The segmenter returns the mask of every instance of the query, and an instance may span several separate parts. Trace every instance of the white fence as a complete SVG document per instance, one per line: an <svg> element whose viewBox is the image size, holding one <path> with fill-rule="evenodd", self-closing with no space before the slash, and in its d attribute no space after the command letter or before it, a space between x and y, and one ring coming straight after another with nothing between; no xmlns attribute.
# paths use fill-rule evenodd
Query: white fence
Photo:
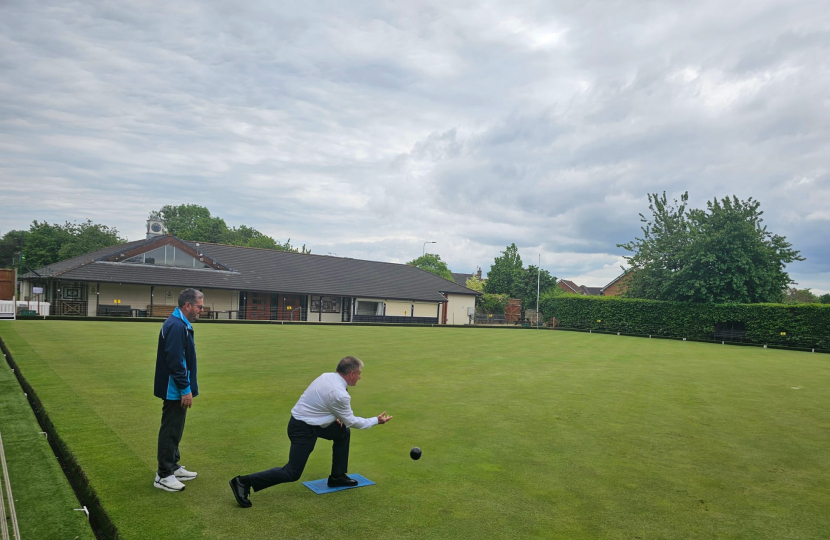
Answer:
<svg viewBox="0 0 830 540"><path fill-rule="evenodd" d="M15 319L14 301L6 301L0 300L0 320L4 320Z"/></svg>
<svg viewBox="0 0 830 540"><path fill-rule="evenodd" d="M50 302L22 301L0 300L0 319L11 319L15 318L15 313L21 310L29 310L37 312L38 315L43 316L48 316L50 312Z"/></svg>

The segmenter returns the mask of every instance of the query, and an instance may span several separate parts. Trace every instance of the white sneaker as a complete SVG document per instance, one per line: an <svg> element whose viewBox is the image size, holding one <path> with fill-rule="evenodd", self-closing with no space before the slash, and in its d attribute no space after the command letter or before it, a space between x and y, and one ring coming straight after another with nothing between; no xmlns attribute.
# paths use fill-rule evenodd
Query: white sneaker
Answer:
<svg viewBox="0 0 830 540"><path fill-rule="evenodd" d="M178 480L176 478L174 474L164 478L160 478L158 474L156 474L154 484L155 487L161 489L171 492L176 492L183 491L186 486Z"/></svg>
<svg viewBox="0 0 830 540"><path fill-rule="evenodd" d="M182 466L174 472L174 476L181 482L193 479L197 477L197 472L188 471Z"/></svg>

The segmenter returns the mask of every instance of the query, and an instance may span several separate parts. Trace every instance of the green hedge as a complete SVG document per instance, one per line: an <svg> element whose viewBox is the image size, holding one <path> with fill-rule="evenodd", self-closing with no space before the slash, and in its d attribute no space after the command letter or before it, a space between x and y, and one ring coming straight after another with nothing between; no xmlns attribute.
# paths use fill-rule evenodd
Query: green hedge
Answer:
<svg viewBox="0 0 830 540"><path fill-rule="evenodd" d="M789 305L777 304L705 304L629 299L613 297L552 297L544 300L540 307L545 321L555 316L561 328L587 329L608 332L703 340L722 340L715 333L717 323L742 323L746 331L743 342L812 349L830 349L830 305L808 304Z"/></svg>

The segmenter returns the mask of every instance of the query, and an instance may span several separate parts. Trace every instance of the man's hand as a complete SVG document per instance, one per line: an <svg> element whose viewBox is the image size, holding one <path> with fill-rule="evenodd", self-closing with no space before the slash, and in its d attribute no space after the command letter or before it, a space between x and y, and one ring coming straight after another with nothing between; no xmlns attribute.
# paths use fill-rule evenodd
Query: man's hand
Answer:
<svg viewBox="0 0 830 540"><path fill-rule="evenodd" d="M181 407L184 409L188 409L192 407L193 399L192 392L181 397Z"/></svg>
<svg viewBox="0 0 830 540"><path fill-rule="evenodd" d="M393 418L392 416L388 415L387 416L386 410L379 415L377 416L378 422L378 424L384 424Z"/></svg>

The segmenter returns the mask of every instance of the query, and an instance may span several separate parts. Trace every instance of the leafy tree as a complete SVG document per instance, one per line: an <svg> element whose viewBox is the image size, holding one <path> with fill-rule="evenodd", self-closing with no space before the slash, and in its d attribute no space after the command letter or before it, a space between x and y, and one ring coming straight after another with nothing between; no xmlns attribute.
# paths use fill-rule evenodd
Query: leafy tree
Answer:
<svg viewBox="0 0 830 540"><path fill-rule="evenodd" d="M307 248L304 243L300 248L295 247L290 244L290 238L282 245L281 250L284 251L288 251L297 253L310 254L311 252L310 248Z"/></svg>
<svg viewBox="0 0 830 540"><path fill-rule="evenodd" d="M792 281L784 269L786 264L798 260L804 260L784 237L771 233L762 224L760 203L751 198L743 202L734 196L708 202L706 209L687 209L688 194L684 192L680 203L669 204L664 193L661 197L656 194L648 195L652 217L650 221L641 214L643 236L618 246L634 253L627 260L635 271L626 292L626 296L662 300L722 303L730 302L751 303L779 301L784 290Z"/></svg>
<svg viewBox="0 0 830 540"><path fill-rule="evenodd" d="M822 304L830 304L830 293L826 293L818 297L818 302Z"/></svg>
<svg viewBox="0 0 830 540"><path fill-rule="evenodd" d="M291 246L290 239L284 244L251 227L244 225L229 228L223 219L212 215L208 208L197 205L187 205L183 204L176 206L165 205L156 213L161 219L169 233L184 240L214 243L222 243L236 246L251 247L284 251L310 253L304 244L301 249Z"/></svg>
<svg viewBox="0 0 830 540"><path fill-rule="evenodd" d="M116 228L104 225L92 223L90 219L85 222L79 223L66 223L65 227L69 234L69 241L61 246L59 253L59 260L75 257L117 244L126 242L126 239L120 237Z"/></svg>
<svg viewBox="0 0 830 540"><path fill-rule="evenodd" d="M448 280L452 282L452 274L445 262L441 260L440 256L436 254L424 254L423 256L408 262L407 265L416 267Z"/></svg>
<svg viewBox="0 0 830 540"><path fill-rule="evenodd" d="M494 314L498 314L503 315L505 312L509 295L505 294L492 294L486 293L476 298L476 308L479 313Z"/></svg>
<svg viewBox="0 0 830 540"><path fill-rule="evenodd" d="M233 227L226 229L221 239L221 243L232 245L250 247L278 250L283 247L277 241L253 228L250 228L241 224L239 228Z"/></svg>
<svg viewBox="0 0 830 540"><path fill-rule="evenodd" d="M529 267L516 272L510 294L512 298L518 298L522 300L523 309L535 309L537 297L537 277L540 295L553 288L558 288L556 284L557 280L546 270L538 271L537 266L531 265Z"/></svg>
<svg viewBox="0 0 830 540"><path fill-rule="evenodd" d="M466 288L479 292L484 292L484 282L474 275L466 280L465 285Z"/></svg>
<svg viewBox="0 0 830 540"><path fill-rule="evenodd" d="M484 288L486 293L493 294L512 294L513 284L517 279L521 279L519 275L522 270L522 262L516 245L513 243L505 248L501 256L496 257L488 272L487 281Z"/></svg>
<svg viewBox="0 0 830 540"><path fill-rule="evenodd" d="M635 254L630 257L625 257L631 267L637 269L635 277L628 285L626 291L627 296L638 298L665 299L672 294L670 279L672 275L683 267L683 253L690 240L690 233L686 210L688 201L688 191L681 196L681 202L675 200L669 204L665 192L661 196L648 194L649 208L653 214L650 222L642 213L639 214L641 223L646 223L641 228L643 236L625 244L617 245Z"/></svg>
<svg viewBox="0 0 830 540"><path fill-rule="evenodd" d="M708 202L706 211L697 209L690 212L692 240L687 247L686 265L677 274L678 299L714 303L735 302L744 303L773 302L780 298L781 291L793 282L784 270L786 264L798 260L804 260L785 238L771 233L762 224L760 203L750 198L744 202L734 196Z"/></svg>
<svg viewBox="0 0 830 540"><path fill-rule="evenodd" d="M11 230L6 233L0 240L0 268L7 267L12 267L15 262L15 254L22 251L26 236L29 232L25 231Z"/></svg>
<svg viewBox="0 0 830 540"><path fill-rule="evenodd" d="M59 261L78 256L110 246L125 242L118 234L117 229L94 223L88 220L80 224L67 222L63 225L34 221L31 226L25 238L25 246L23 250L26 266L33 269L55 263Z"/></svg>
<svg viewBox="0 0 830 540"><path fill-rule="evenodd" d="M221 243L228 229L223 219L211 216L210 211L205 207L197 205L187 205L183 204L178 206L167 205L161 208L158 213L169 233L183 240L216 243Z"/></svg>
<svg viewBox="0 0 830 540"><path fill-rule="evenodd" d="M34 269L39 267L44 266L60 261L60 252L61 246L69 241L70 233L65 227L57 224L50 224L46 222L33 221L26 239L26 244L23 251L26 266Z"/></svg>
<svg viewBox="0 0 830 540"><path fill-rule="evenodd" d="M785 304L794 304L815 303L819 302L819 298L807 288L803 289L789 288L782 296L781 302Z"/></svg>

